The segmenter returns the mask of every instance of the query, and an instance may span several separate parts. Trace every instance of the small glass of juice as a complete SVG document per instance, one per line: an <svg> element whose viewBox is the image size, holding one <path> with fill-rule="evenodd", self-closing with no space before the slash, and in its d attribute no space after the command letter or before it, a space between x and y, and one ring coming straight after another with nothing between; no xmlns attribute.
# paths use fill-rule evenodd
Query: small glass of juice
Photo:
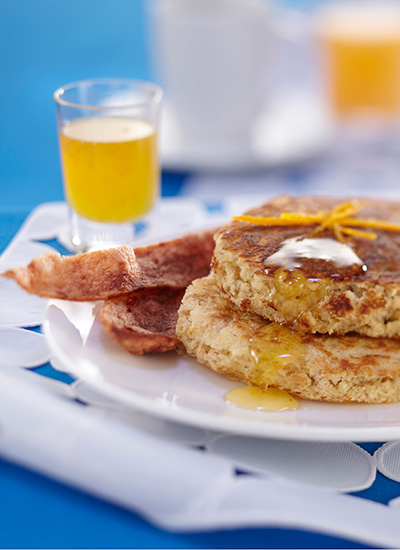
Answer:
<svg viewBox="0 0 400 550"><path fill-rule="evenodd" d="M332 109L340 118L355 115L368 115L392 118L400 113L400 4L395 0L337 0L323 4L317 19L317 32L323 52L326 82L326 88Z"/></svg>
<svg viewBox="0 0 400 550"><path fill-rule="evenodd" d="M54 93L65 196L70 207L71 223L71 241L74 248L80 252L133 243L135 222L145 217L155 206L160 194L160 175L157 140L162 95L162 90L155 84L128 79L95 79L70 84L60 88Z"/></svg>

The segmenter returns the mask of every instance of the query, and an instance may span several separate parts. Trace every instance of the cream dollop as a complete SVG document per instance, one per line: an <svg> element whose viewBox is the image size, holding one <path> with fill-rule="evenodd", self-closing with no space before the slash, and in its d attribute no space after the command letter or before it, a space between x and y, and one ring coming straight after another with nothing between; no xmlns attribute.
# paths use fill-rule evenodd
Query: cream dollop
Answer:
<svg viewBox="0 0 400 550"><path fill-rule="evenodd" d="M292 269L301 267L301 259L303 258L330 261L341 267L353 265L363 265L362 261L350 246L330 238L307 238L295 237L282 242L281 248L275 253L266 259L265 264L273 264Z"/></svg>

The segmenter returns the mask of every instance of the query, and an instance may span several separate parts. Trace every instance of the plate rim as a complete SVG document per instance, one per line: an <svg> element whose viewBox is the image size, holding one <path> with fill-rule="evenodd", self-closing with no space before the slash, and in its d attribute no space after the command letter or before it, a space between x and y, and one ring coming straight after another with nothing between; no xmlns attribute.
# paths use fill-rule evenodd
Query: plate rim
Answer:
<svg viewBox="0 0 400 550"><path fill-rule="evenodd" d="M213 432L267 439L276 438L285 440L322 441L383 442L392 441L400 439L400 426L344 427L317 426L277 423L258 423L251 420L219 416L205 411L196 411L186 407L169 407L150 397L114 384L103 377L89 375L74 362L63 350L53 334L48 313L50 306L54 305L60 309L53 301L49 300L46 307L42 329L51 353L51 359L56 358L59 364L55 369L60 370L60 365L69 374L86 383L90 387L101 394L131 409L180 424L205 429ZM135 404L130 400L135 396Z"/></svg>

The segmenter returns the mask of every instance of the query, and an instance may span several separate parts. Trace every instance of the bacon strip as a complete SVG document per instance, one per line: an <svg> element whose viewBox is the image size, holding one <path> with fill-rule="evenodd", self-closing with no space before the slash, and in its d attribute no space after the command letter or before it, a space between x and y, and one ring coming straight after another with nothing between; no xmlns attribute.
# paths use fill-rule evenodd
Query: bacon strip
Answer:
<svg viewBox="0 0 400 550"><path fill-rule="evenodd" d="M214 239L215 227L214 229L188 234L180 238L135 249L136 256L140 271L140 288L155 288L159 287L180 288L186 288L194 279L208 275L215 245Z"/></svg>
<svg viewBox="0 0 400 550"><path fill-rule="evenodd" d="M48 253L38 256L26 267L20 267L8 270L2 275L15 279L27 292L44 297L80 301L104 300L140 289L149 289L161 287L174 288L185 288L193 279L205 276L209 271L214 245L213 235L216 230L208 230L196 233L192 233L177 239L134 249L128 246L63 257L56 253Z"/></svg>
<svg viewBox="0 0 400 550"><path fill-rule="evenodd" d="M100 300L132 290L132 282L139 277L139 267L136 260L134 250L126 245L122 247L82 254L74 256L61 256L60 254L51 252L40 255L33 259L27 267L19 267L8 270L2 275L15 279L21 287L30 293L44 297L80 301Z"/></svg>
<svg viewBox="0 0 400 550"><path fill-rule="evenodd" d="M117 297L106 301L101 311L100 318L106 330L115 342L131 353L139 355L151 352L165 352L176 348L179 342L175 334L179 308L185 289L171 289L163 288L154 290L139 290L128 295Z"/></svg>

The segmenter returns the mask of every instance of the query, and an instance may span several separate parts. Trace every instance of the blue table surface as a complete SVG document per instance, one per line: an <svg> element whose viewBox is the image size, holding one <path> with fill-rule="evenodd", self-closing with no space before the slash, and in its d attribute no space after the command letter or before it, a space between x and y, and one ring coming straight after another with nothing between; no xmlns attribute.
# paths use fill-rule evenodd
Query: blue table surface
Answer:
<svg viewBox="0 0 400 550"><path fill-rule="evenodd" d="M1 43L0 72L2 79L0 96L0 252L4 249L30 211L39 203L63 199L52 94L61 84L93 77L109 76L153 79L147 54L146 33L148 1L143 0L0 0L0 39ZM136 515L0 459L0 548L294 548L368 548L363 545L341 539L289 529L250 529L182 534L161 531ZM358 495L384 503L400 495L400 485L379 475L371 489ZM163 196L178 195L187 174L163 173ZM363 446L371 453L377 448L375 443ZM42 374L53 375L48 365L41 370Z"/></svg>

